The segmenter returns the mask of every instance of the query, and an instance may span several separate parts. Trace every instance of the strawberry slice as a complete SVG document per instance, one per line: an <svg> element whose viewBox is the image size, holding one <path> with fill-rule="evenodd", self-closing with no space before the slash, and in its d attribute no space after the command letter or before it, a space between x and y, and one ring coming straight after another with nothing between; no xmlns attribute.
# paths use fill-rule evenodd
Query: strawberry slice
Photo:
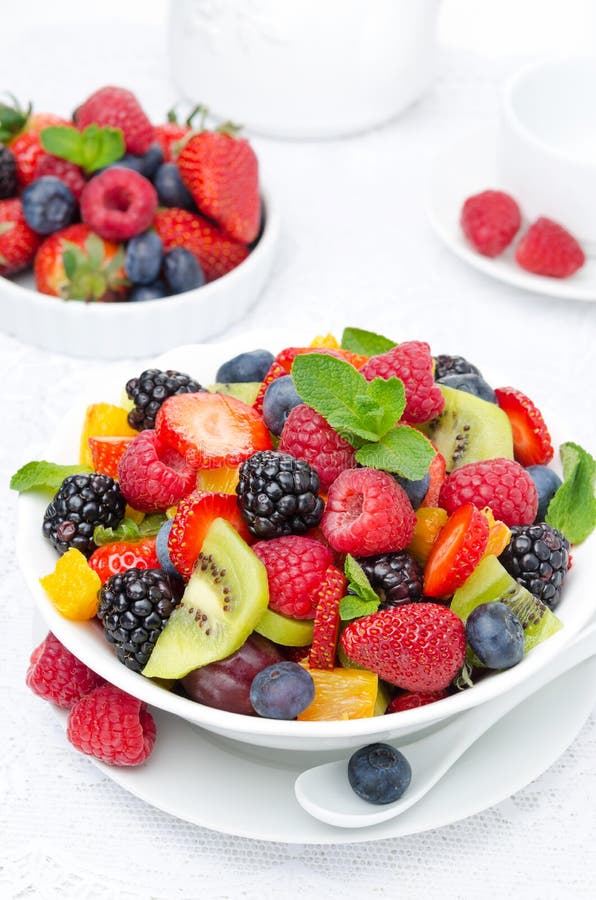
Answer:
<svg viewBox="0 0 596 900"><path fill-rule="evenodd" d="M92 468L96 473L108 475L117 479L118 468L118 464L125 451L134 438L131 437L97 436L87 438L92 461Z"/></svg>
<svg viewBox="0 0 596 900"><path fill-rule="evenodd" d="M272 448L271 437L259 413L245 403L230 396L217 393L199 392L198 393L174 395L165 400L156 417L156 430L160 440L183 456L190 465L206 469L237 465L259 450Z"/></svg>
<svg viewBox="0 0 596 900"><path fill-rule="evenodd" d="M263 381L255 399L252 408L260 414L262 413L264 395L270 383L280 377L289 374L284 367L274 360L269 369Z"/></svg>
<svg viewBox="0 0 596 900"><path fill-rule="evenodd" d="M160 564L156 554L156 538L147 538L136 543L124 542L114 542L101 546L95 550L89 559L88 564L97 574L103 584L114 574L133 568L146 569L159 568Z"/></svg>
<svg viewBox="0 0 596 900"><path fill-rule="evenodd" d="M424 596L438 598L448 598L468 578L484 554L488 541L490 528L486 515L469 502L455 509L441 530L433 546L424 570Z"/></svg>
<svg viewBox="0 0 596 900"><path fill-rule="evenodd" d="M190 578L207 532L215 518L224 518L236 529L245 541L249 542L251 538L246 524L241 515L235 495L202 491L196 490L179 502L173 519L168 541L168 548L172 564L184 578Z"/></svg>
<svg viewBox="0 0 596 900"><path fill-rule="evenodd" d="M324 669L334 669L340 622L339 604L346 591L346 578L340 570L332 565L327 568L319 593L319 599L316 610L313 629L313 639L309 655L309 668Z"/></svg>
<svg viewBox="0 0 596 900"><path fill-rule="evenodd" d="M547 465L552 459L554 453L550 435L542 414L529 397L513 387L496 388L495 391L499 407L505 412L510 421L513 433L514 457L519 463L525 467L532 465Z"/></svg>
<svg viewBox="0 0 596 900"><path fill-rule="evenodd" d="M429 467L430 480L427 492L421 504L421 507L437 507L441 488L446 476L446 461L443 455L437 450L436 454Z"/></svg>

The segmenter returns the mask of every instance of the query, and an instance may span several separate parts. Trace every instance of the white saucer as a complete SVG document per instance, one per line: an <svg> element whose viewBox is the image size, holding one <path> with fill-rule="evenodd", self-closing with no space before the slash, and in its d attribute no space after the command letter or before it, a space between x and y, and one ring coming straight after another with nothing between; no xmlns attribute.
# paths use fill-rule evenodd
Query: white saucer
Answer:
<svg viewBox="0 0 596 900"><path fill-rule="evenodd" d="M496 153L496 132L492 129L485 129L468 135L436 157L431 175L427 200L427 211L431 224L438 235L453 252L473 267L497 279L517 287L543 295L575 300L596 301L596 257L588 257L584 267L568 279L547 278L526 272L518 266L514 259L514 249L518 239L498 258L490 259L479 254L467 243L459 224L460 211L466 197L488 189L503 189L499 181ZM516 198L520 204L523 212L523 198Z"/></svg>
<svg viewBox="0 0 596 900"><path fill-rule="evenodd" d="M227 834L283 843L318 844L361 842L408 835L451 824L501 802L544 772L569 746L589 716L596 701L596 659L592 658L538 692L485 734L422 801L396 819L370 828L343 829L323 824L307 815L294 798L295 776L310 765L341 758L341 753L303 753L255 748L205 732L178 717L152 708L158 731L153 753L146 765L131 769L111 767L92 760L110 779L149 804L183 820ZM56 713L65 727L67 714L56 708Z"/></svg>

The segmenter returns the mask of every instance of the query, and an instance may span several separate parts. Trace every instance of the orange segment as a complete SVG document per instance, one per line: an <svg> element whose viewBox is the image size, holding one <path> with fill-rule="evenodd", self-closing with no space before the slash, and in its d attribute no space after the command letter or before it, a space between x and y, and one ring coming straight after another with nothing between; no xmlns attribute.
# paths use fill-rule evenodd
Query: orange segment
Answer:
<svg viewBox="0 0 596 900"><path fill-rule="evenodd" d="M122 407L106 403L98 403L88 406L85 415L81 436L79 462L83 465L92 466L92 457L88 442L90 437L108 436L119 437L135 437L138 433L127 422L127 411Z"/></svg>
<svg viewBox="0 0 596 900"><path fill-rule="evenodd" d="M239 466L231 467L224 466L217 468L197 471L197 479L196 486L198 490L220 493L234 494L239 478Z"/></svg>
<svg viewBox="0 0 596 900"><path fill-rule="evenodd" d="M487 518L489 525L489 534L487 546L482 558L488 555L493 555L498 557L509 544L511 536L511 532L505 523L499 520L495 520L493 513L490 507L485 507L482 511Z"/></svg>
<svg viewBox="0 0 596 900"><path fill-rule="evenodd" d="M407 549L414 557L421 566L425 565L438 534L448 519L448 513L441 507L421 507L416 512L416 523L411 541Z"/></svg>
<svg viewBox="0 0 596 900"><path fill-rule="evenodd" d="M318 335L310 342L310 347L326 347L332 349L340 349L340 345L334 335L329 332L324 335Z"/></svg>
<svg viewBox="0 0 596 900"><path fill-rule="evenodd" d="M99 603L98 592L101 586L101 580L96 572L89 566L85 557L80 551L72 548L58 559L54 571L40 579L40 583L60 613L68 619L79 621L91 619L97 614Z"/></svg>
<svg viewBox="0 0 596 900"><path fill-rule="evenodd" d="M335 668L325 670L319 669L309 669L315 683L315 694L313 702L298 716L298 720L309 721L338 720L371 717L375 714L378 686L378 676L368 670Z"/></svg>

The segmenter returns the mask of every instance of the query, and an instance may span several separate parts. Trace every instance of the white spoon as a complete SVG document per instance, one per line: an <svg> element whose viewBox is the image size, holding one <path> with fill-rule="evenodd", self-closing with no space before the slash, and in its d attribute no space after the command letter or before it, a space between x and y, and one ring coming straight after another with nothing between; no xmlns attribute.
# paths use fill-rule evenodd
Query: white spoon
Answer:
<svg viewBox="0 0 596 900"><path fill-rule="evenodd" d="M589 626L553 660L519 687L488 703L463 712L437 731L404 746L403 751L412 769L411 783L401 798L395 802L380 806L368 803L354 793L348 781L347 759L313 767L299 775L295 783L295 795L301 806L313 817L331 825L347 828L358 828L377 824L396 817L419 801L443 776L467 749L491 727L513 709L541 688L596 653L596 621Z"/></svg>

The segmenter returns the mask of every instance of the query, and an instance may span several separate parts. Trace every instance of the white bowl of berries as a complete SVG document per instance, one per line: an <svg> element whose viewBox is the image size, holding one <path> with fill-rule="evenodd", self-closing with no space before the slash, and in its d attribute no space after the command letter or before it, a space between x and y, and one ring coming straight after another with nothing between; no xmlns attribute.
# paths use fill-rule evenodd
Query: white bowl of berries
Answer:
<svg viewBox="0 0 596 900"><path fill-rule="evenodd" d="M183 126L173 122L153 126L134 95L122 88L106 87L95 92L77 108L74 121L0 105L0 183L0 328L24 341L51 350L77 356L114 359L155 354L189 340L203 340L221 332L238 320L257 298L271 270L279 225L274 205L260 183L257 158L251 146L229 125L210 132L191 118Z"/></svg>
<svg viewBox="0 0 596 900"><path fill-rule="evenodd" d="M220 735L257 746L306 750L342 749L418 733L463 710L500 696L549 662L593 615L594 459L576 444L561 444L562 480L553 465L557 421L546 424L540 410L518 388L491 388L475 366L460 357L434 355L424 341L394 341L349 327L340 342L327 338L310 347L293 333L257 332L218 345L184 346L164 355L142 374L119 366L89 387L48 445L44 461L29 462L12 479L19 492L18 559L43 618L64 649L121 691ZM43 675L44 650L33 656L29 684L54 702L73 706Z"/></svg>

